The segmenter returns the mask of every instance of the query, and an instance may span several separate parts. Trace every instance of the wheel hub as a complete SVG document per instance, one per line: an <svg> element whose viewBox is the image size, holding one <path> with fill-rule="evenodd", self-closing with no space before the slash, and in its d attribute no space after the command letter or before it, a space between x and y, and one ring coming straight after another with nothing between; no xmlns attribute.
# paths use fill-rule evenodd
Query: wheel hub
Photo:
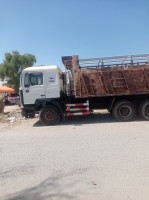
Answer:
<svg viewBox="0 0 149 200"><path fill-rule="evenodd" d="M124 106L119 109L119 113L121 117L127 117L131 115L131 110L128 106Z"/></svg>
<svg viewBox="0 0 149 200"><path fill-rule="evenodd" d="M46 111L45 118L45 119L49 121L54 120L54 113L49 111L47 113Z"/></svg>

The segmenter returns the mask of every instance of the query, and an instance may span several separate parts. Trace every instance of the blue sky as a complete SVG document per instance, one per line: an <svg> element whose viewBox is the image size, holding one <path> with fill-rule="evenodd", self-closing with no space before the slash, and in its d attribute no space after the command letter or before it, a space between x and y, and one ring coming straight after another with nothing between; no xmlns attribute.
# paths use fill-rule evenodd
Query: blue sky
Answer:
<svg viewBox="0 0 149 200"><path fill-rule="evenodd" d="M78 55L82 58L86 58L112 56L149 53L149 0L88 0L0 0L0 63L2 63L4 58L4 53L16 50L20 52L21 54L30 53L36 56L37 60L36 65L57 65L62 69L64 69L61 60L61 56Z"/></svg>

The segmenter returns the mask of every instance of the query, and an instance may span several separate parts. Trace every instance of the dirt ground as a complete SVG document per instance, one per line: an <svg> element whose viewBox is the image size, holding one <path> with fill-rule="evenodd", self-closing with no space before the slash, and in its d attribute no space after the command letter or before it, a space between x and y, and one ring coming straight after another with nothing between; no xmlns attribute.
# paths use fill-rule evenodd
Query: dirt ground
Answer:
<svg viewBox="0 0 149 200"><path fill-rule="evenodd" d="M20 107L17 105L13 105L9 106L5 106L4 110L4 114L5 113L16 111L19 112L20 111Z"/></svg>
<svg viewBox="0 0 149 200"><path fill-rule="evenodd" d="M25 118L22 118L21 114L20 110L21 111L20 107L17 105L12 105L10 106L5 106L4 111L4 113L2 114L0 114L0 130L4 128L7 128L15 126L20 124L24 119Z"/></svg>

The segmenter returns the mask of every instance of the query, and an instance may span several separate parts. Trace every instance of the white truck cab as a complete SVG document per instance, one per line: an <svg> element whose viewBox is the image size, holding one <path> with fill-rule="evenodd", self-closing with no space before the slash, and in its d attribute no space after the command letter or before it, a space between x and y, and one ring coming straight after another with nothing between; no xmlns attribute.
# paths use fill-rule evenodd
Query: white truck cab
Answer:
<svg viewBox="0 0 149 200"><path fill-rule="evenodd" d="M34 105L37 99L59 98L63 90L62 71L56 66L39 66L35 67L31 67L27 68L22 71L22 88L24 105Z"/></svg>

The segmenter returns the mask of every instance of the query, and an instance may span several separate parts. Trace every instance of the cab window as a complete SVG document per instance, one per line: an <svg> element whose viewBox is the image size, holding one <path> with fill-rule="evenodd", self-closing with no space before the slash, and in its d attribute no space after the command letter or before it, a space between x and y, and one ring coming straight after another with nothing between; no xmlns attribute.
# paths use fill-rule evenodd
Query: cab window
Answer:
<svg viewBox="0 0 149 200"><path fill-rule="evenodd" d="M32 86L39 85L43 85L43 74L41 73L30 73L30 85Z"/></svg>
<svg viewBox="0 0 149 200"><path fill-rule="evenodd" d="M24 87L27 87L39 85L43 85L43 73L27 73L25 74L24 83Z"/></svg>

